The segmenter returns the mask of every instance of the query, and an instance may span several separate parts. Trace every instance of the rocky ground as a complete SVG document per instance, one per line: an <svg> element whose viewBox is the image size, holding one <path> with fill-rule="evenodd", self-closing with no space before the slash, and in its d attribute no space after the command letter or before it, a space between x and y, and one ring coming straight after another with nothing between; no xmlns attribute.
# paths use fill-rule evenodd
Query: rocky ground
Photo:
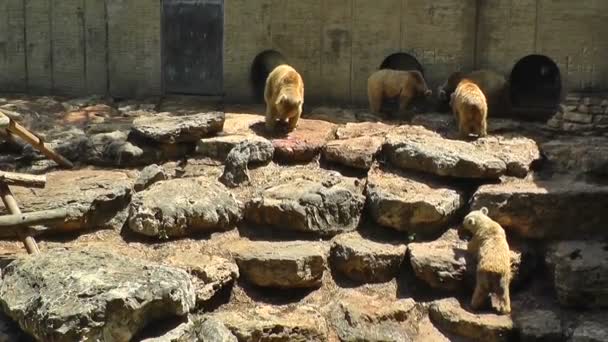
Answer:
<svg viewBox="0 0 608 342"><path fill-rule="evenodd" d="M28 257L21 243L7 231L0 231L0 341L74 341L82 339L124 341L608 341L606 318L608 302L608 213L604 210L608 205L608 137L565 134L544 124L497 119L490 121L490 136L471 142L458 141L450 114L420 113L407 123L374 116L365 111L319 107L306 114L295 133L265 133L261 106L219 106L188 97L123 101L95 97L76 99L0 95L0 109L35 132L78 166L73 170L61 170L30 147L6 136L0 142L0 169L48 175L45 189L12 188L23 212L70 206L79 214L49 227L31 227L43 254ZM474 284L474 262L466 252L466 236L458 228L467 211L484 206L508 232L514 278L512 285L513 314L504 316L471 310L468 304Z"/></svg>

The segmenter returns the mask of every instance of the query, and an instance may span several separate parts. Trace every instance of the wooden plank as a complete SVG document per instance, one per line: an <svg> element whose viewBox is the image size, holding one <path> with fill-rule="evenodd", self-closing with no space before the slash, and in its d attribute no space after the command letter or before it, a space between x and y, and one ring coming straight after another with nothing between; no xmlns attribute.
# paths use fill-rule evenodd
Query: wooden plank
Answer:
<svg viewBox="0 0 608 342"><path fill-rule="evenodd" d="M107 39L106 22L107 18L105 0L84 0L84 24L85 52L86 68L85 72L86 76L86 88L89 94L106 94L108 90L108 83L107 76L108 72L107 57Z"/></svg>
<svg viewBox="0 0 608 342"><path fill-rule="evenodd" d="M4 204L9 212L14 215L22 214L15 199L7 184L0 182L0 196ZM26 226L24 230L23 228L17 230L16 232L23 242L28 253L31 254L36 254L40 253L39 249L35 240L28 231Z"/></svg>
<svg viewBox="0 0 608 342"><path fill-rule="evenodd" d="M26 48L28 77L28 89L33 93L43 94L47 95L52 91L53 87L52 54L52 27L50 19L51 15L51 0L27 0L25 3Z"/></svg>
<svg viewBox="0 0 608 342"><path fill-rule="evenodd" d="M53 89L55 94L68 95L81 95L86 92L85 83L84 21L83 0L52 0L52 32L53 76L54 80Z"/></svg>
<svg viewBox="0 0 608 342"><path fill-rule="evenodd" d="M2 91L15 92L24 92L27 88L27 81L25 57L25 29L23 0L0 0L0 88Z"/></svg>
<svg viewBox="0 0 608 342"><path fill-rule="evenodd" d="M18 173L0 171L0 182L4 182L8 185L12 185L28 187L40 188L44 188L46 184L46 176L42 175L33 175Z"/></svg>
<svg viewBox="0 0 608 342"><path fill-rule="evenodd" d="M23 213L0 216L0 229L9 230L17 230L19 228L36 225L48 225L63 222L66 218L70 216L70 211L65 208L54 209L27 213Z"/></svg>

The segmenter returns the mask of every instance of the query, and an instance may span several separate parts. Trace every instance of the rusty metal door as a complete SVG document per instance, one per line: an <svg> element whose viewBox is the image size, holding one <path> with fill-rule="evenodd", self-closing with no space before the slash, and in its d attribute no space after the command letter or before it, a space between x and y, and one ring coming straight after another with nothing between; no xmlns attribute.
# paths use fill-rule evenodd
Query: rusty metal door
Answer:
<svg viewBox="0 0 608 342"><path fill-rule="evenodd" d="M165 92L177 94L221 95L223 90L223 50L224 0L163 0L163 72Z"/></svg>

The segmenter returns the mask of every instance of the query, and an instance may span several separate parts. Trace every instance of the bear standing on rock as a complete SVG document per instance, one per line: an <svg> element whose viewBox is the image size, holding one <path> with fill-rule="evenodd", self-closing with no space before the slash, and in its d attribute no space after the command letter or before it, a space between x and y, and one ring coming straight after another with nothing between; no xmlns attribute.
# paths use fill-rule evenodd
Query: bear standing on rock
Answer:
<svg viewBox="0 0 608 342"><path fill-rule="evenodd" d="M407 107L411 100L418 96L424 96L428 97L432 95L432 91L428 88L423 76L419 71L406 71L387 69L383 69L373 72L368 79L368 96L371 113L380 113L383 99L388 98L399 98L399 111L403 116Z"/></svg>
<svg viewBox="0 0 608 342"><path fill-rule="evenodd" d="M283 121L288 120L289 127L289 131L293 131L297 126L298 121L301 115L304 98L304 85L303 80L299 73L292 67L285 64L276 67L267 77L264 94L266 105L266 116L265 121L266 129L271 132L274 130L277 120Z"/></svg>
<svg viewBox="0 0 608 342"><path fill-rule="evenodd" d="M470 134L474 134L478 137L483 137L487 135L487 113L488 109L486 99L480 88L474 83L467 79L463 79L458 85L454 93L452 93L450 100L450 104L457 123L460 136L464 139L468 138Z"/></svg>
<svg viewBox="0 0 608 342"><path fill-rule="evenodd" d="M492 304L500 314L507 314L511 312L509 288L512 277L511 270L510 251L504 229L496 222L488 216L488 209L484 207L479 210L472 211L464 218L463 227L474 235L468 244L468 252L477 256L476 284L471 303L472 309L479 309L484 305L489 294L494 294Z"/></svg>

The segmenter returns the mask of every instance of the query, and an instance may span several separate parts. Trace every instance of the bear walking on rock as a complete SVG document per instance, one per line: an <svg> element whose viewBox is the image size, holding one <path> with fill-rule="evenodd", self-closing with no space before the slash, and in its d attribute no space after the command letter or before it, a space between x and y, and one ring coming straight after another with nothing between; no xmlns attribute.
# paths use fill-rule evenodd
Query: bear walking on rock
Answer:
<svg viewBox="0 0 608 342"><path fill-rule="evenodd" d="M423 95L427 97L432 95L432 91L428 88L423 76L419 71L406 71L387 69L383 69L373 72L368 79L368 96L371 113L380 113L382 102L385 98L399 98L399 111L403 116L408 105L415 97Z"/></svg>
<svg viewBox="0 0 608 342"><path fill-rule="evenodd" d="M277 120L288 121L289 131L293 131L297 127L298 121L301 115L304 98L304 83L302 77L293 67L283 64L278 66L268 75L265 86L264 96L266 104L266 116L265 121L266 129L271 132L274 130Z"/></svg>
<svg viewBox="0 0 608 342"><path fill-rule="evenodd" d="M463 227L474 235L468 244L468 252L476 256L477 260L476 280L476 284L471 303L472 309L479 309L485 304L489 294L493 294L492 306L501 314L507 314L511 312L509 288L512 277L511 272L510 251L506 237L506 233L502 227L488 216L488 209L484 207L479 210L472 211L464 218Z"/></svg>
<svg viewBox="0 0 608 342"><path fill-rule="evenodd" d="M468 138L470 134L474 134L478 137L483 137L487 135L487 113L488 109L485 96L479 87L474 83L467 79L463 79L458 85L454 93L451 94L450 104L457 123L460 136L464 139Z"/></svg>

